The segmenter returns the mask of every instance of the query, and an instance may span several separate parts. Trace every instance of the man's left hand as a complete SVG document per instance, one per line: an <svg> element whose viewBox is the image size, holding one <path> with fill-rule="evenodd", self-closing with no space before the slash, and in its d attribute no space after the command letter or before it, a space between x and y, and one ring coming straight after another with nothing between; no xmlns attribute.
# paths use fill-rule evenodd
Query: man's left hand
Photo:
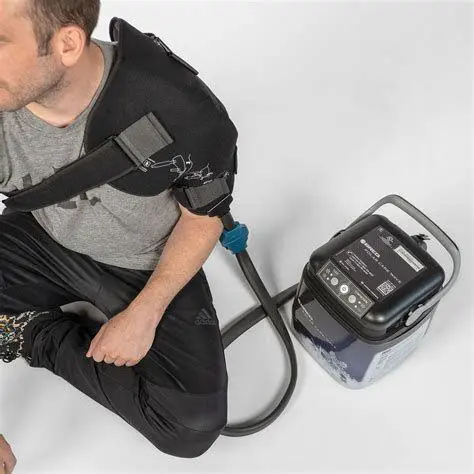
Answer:
<svg viewBox="0 0 474 474"><path fill-rule="evenodd" d="M149 312L128 307L123 311L119 313L103 324L99 331L92 340L88 351L85 357L92 357L97 362L113 363L117 366L133 366L146 356L152 345L155 335L156 328L160 319L155 313L152 318Z"/></svg>

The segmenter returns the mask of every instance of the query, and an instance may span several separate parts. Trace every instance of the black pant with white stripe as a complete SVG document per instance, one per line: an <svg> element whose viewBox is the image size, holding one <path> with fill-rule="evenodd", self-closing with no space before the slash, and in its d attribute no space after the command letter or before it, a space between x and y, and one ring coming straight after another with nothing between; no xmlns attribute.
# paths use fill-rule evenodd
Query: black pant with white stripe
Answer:
<svg viewBox="0 0 474 474"><path fill-rule="evenodd" d="M24 343L31 358L30 366L50 370L102 405L118 415L137 430L161 451L174 456L189 458L199 456L209 449L227 423L227 373L224 352L218 321L207 279L202 268L176 296L167 308L157 328L151 349L139 363L130 367L98 362L85 356L92 340L103 324L88 318L86 322L73 313L58 311L59 307L74 301L88 301L110 318L126 308L146 284L153 271L129 269L100 263L83 254L72 251L62 246L49 236L30 213L7 213L0 216L0 313L13 314L31 310L54 310L33 320L24 331Z"/></svg>

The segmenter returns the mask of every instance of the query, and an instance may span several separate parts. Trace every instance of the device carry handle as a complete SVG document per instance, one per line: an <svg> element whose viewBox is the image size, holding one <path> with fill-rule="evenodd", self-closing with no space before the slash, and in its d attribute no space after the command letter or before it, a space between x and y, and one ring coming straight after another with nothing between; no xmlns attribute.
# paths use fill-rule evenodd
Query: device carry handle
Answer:
<svg viewBox="0 0 474 474"><path fill-rule="evenodd" d="M460 254L459 249L456 244L451 238L423 213L399 195L393 194L384 197L377 202L349 225L352 226L366 217L372 214L379 208L386 203L390 203L398 207L412 217L434 236L440 242L450 255L453 261L453 270L450 279L444 287L425 303L410 311L409 316L405 324L408 326L412 324L427 310L436 304L450 289L458 277L460 268Z"/></svg>

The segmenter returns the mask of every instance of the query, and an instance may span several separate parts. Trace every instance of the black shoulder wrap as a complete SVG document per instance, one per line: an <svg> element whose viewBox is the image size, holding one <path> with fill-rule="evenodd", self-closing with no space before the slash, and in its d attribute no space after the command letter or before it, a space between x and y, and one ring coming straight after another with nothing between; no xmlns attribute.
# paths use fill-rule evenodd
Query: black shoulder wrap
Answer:
<svg viewBox="0 0 474 474"><path fill-rule="evenodd" d="M31 210L65 200L94 187L106 183L121 191L135 195L150 196L158 194L171 186L178 201L197 214L222 215L224 202L230 203L234 177L237 170L237 131L224 106L198 76L198 72L175 54L154 34L141 32L122 19L112 18L110 25L110 39L117 42L116 56L106 83L89 114L84 135L85 155L57 171L41 182L26 189L7 194L9 198L3 201L6 206L20 210Z"/></svg>

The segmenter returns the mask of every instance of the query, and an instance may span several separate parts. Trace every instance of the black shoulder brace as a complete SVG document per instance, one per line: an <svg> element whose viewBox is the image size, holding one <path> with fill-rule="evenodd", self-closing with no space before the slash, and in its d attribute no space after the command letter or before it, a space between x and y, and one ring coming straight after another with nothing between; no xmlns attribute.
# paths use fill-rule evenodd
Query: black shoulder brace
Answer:
<svg viewBox="0 0 474 474"><path fill-rule="evenodd" d="M7 208L28 211L63 201L105 183L121 191L135 195L150 196L158 194L170 187L179 202L196 214L221 215L228 211L237 165L237 131L224 106L198 76L198 72L175 54L153 33L142 33L122 19L112 18L110 25L110 39L117 42L117 53L107 81L88 117L84 138L85 155L57 171L51 176L28 188L8 194L9 198L3 201Z"/></svg>

